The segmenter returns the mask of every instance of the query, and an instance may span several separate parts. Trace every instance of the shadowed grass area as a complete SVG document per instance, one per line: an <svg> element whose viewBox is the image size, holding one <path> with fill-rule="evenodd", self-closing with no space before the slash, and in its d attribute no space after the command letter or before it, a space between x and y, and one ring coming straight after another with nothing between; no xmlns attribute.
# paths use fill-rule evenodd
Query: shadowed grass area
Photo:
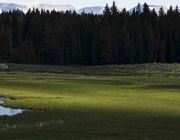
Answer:
<svg viewBox="0 0 180 140"><path fill-rule="evenodd" d="M5 100L5 106L19 108L23 108L31 110L23 114L11 117L0 117L0 136L2 140L7 140L11 139L16 140L37 140L41 139L46 140L72 139L107 140L111 139L134 140L163 140L180 139L179 129L180 131L180 77L178 76L179 70L179 65L176 64L176 70L175 68L172 76L171 65L163 66L169 69L166 71L160 71L158 76L151 75L152 71L157 71L154 65L145 66L150 68L150 70L143 70L143 66L126 66L120 68L128 71L124 76L117 76L118 70L120 74L119 66L98 67L98 71L106 69L112 73L104 75L99 74L94 76L93 72L97 71L97 67L89 67L88 74L85 74L87 68L82 69L77 74L67 73L72 70L71 67L65 67L69 71L60 74L46 73L22 73L16 72L2 73L0 83L0 96L10 97ZM133 69L140 69L137 75L132 75L128 72L129 68ZM114 75L113 74L114 68L116 71Z"/></svg>
<svg viewBox="0 0 180 140"><path fill-rule="evenodd" d="M143 88L146 89L158 89L156 90L161 89L169 89L180 90L180 85L150 85Z"/></svg>

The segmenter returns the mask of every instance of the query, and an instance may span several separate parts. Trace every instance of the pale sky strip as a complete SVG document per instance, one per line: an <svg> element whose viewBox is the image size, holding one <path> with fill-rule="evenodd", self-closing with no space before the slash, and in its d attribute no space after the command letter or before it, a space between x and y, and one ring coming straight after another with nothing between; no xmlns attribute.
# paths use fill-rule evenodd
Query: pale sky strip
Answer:
<svg viewBox="0 0 180 140"><path fill-rule="evenodd" d="M23 4L21 3L28 4L34 3L37 4L57 4L64 5L68 4L74 6L75 8L79 8L91 6L104 6L107 2L110 6L111 5L113 0L0 0L0 3L18 3ZM179 5L180 7L180 0L116 0L118 7L121 7L131 8L137 5L137 3L139 3L143 4L145 2L152 5L159 5L168 6L172 5L174 6Z"/></svg>

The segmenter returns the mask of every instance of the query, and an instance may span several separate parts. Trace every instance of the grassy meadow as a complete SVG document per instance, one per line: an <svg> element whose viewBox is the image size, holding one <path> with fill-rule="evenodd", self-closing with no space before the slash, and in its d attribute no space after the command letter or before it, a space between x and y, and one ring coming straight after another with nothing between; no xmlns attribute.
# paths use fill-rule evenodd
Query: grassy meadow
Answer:
<svg viewBox="0 0 180 140"><path fill-rule="evenodd" d="M21 65L9 64L9 72L0 72L0 96L7 97L4 105L8 107L28 109L25 113L10 117L4 116L0 118L0 140L6 140L71 140L120 140L180 140L180 64L155 64L133 65L111 66L96 66L92 67L78 66L47 66Z"/></svg>

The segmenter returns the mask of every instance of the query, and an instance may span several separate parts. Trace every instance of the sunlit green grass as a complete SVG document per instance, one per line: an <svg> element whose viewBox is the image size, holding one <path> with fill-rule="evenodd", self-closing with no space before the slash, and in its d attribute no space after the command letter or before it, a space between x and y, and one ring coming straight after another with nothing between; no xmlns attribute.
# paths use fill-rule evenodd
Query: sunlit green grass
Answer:
<svg viewBox="0 0 180 140"><path fill-rule="evenodd" d="M0 137L4 140L9 139L26 140L36 140L43 139L47 140L62 139L103 139L122 139L163 140L180 139L180 87L179 66L178 64L175 72L169 71L160 71L155 77L152 70L157 71L157 69L150 66L150 70L142 69L139 65L140 72L136 71L136 74L131 74L128 70L130 66L124 68L124 74L127 68L127 72L124 76L113 75L113 70L116 69L116 73L121 72L118 67L100 67L98 70L108 69L112 74L100 74L94 75L93 72L98 71L91 66L92 74L89 70L86 75L87 70L82 68L83 73L73 74L65 73L61 74L45 73L5 73L1 74L0 87L0 96L9 97L5 102L5 105L9 107L24 108L30 110L23 114L12 117L0 117L0 124L16 125L16 128L8 127L5 129L0 129ZM133 69L137 69L137 66Z"/></svg>

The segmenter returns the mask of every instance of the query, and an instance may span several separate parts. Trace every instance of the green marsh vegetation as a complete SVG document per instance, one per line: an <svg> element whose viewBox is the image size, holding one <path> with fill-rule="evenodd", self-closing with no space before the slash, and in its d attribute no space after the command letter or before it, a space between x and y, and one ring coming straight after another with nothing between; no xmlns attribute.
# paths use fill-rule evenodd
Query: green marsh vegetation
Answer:
<svg viewBox="0 0 180 140"><path fill-rule="evenodd" d="M22 108L30 110L20 115L9 117L0 117L0 138L3 140L37 140L41 139L45 140L66 139L91 139L104 140L108 139L139 140L163 140L180 139L180 64L157 64L135 65L109 66L82 67L50 66L19 65L9 64L9 71L0 73L0 96L9 97L5 101L5 106L16 108Z"/></svg>

